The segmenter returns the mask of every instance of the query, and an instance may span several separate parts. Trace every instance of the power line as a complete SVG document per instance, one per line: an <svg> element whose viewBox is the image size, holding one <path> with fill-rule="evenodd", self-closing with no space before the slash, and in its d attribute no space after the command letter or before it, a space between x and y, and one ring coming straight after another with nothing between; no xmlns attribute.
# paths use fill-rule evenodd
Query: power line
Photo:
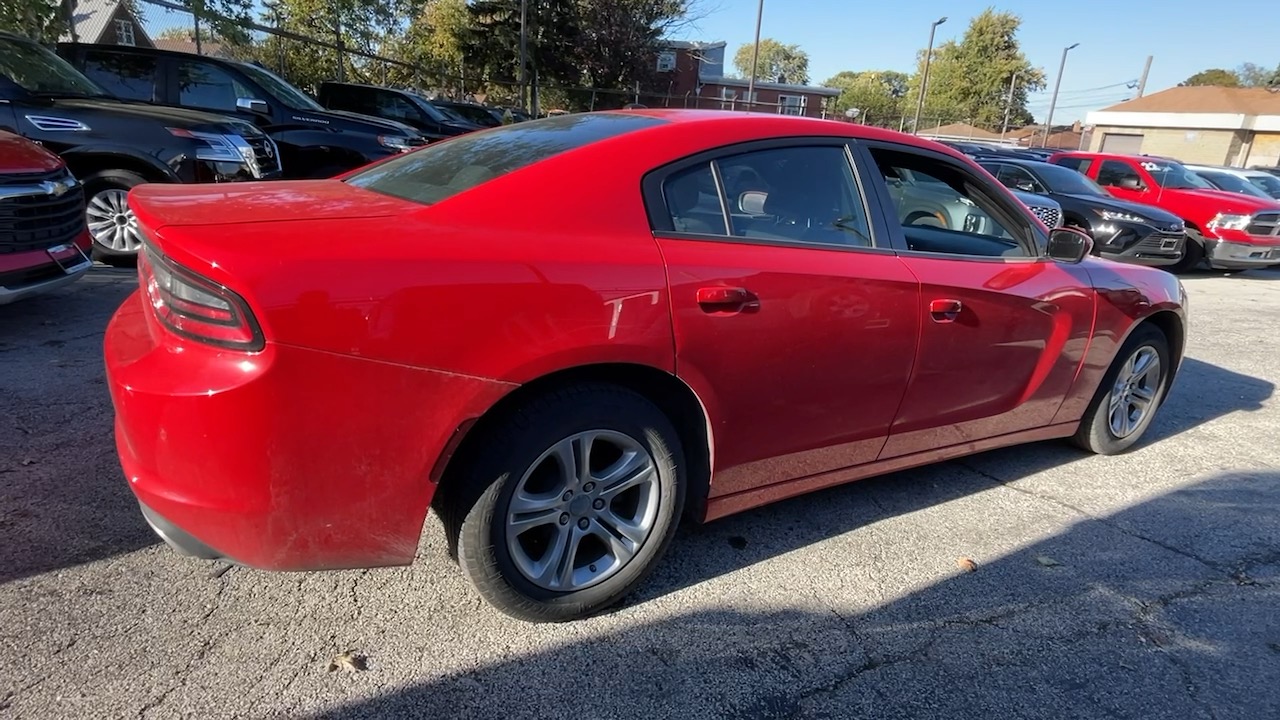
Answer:
<svg viewBox="0 0 1280 720"><path fill-rule="evenodd" d="M1132 89L1137 87L1138 83L1137 79L1091 88L1086 88L1060 91L1059 95L1080 94L1085 94L1115 88L1125 87ZM1029 96L1035 95L1048 94L1049 90L1040 90L1028 93Z"/></svg>

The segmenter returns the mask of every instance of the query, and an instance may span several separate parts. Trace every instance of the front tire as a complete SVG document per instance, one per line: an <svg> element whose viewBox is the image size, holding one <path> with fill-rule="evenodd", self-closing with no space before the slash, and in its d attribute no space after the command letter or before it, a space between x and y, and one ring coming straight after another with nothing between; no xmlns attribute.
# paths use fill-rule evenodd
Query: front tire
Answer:
<svg viewBox="0 0 1280 720"><path fill-rule="evenodd" d="M509 616L532 622L558 622L581 618L615 605L644 580L671 542L684 501L683 454L679 439L669 419L647 399L626 389L606 384L591 384L554 391L529 402L498 422L469 456L461 477L455 478L466 490L451 498L443 515L447 532L461 518L457 539L458 557L464 573L489 603Z"/></svg>
<svg viewBox="0 0 1280 720"><path fill-rule="evenodd" d="M141 175L127 170L106 170L89 175L83 180L86 196L86 217L90 234L93 240L93 258L112 264L127 264L135 259L141 247L142 237L136 217L126 201L129 189L147 182Z"/></svg>
<svg viewBox="0 0 1280 720"><path fill-rule="evenodd" d="M1147 430L1167 393L1172 364L1167 339L1162 331L1148 323L1136 329L1124 344L1104 377L1095 397L1088 408L1072 441L1079 447L1101 455L1111 455L1123 452L1135 444Z"/></svg>

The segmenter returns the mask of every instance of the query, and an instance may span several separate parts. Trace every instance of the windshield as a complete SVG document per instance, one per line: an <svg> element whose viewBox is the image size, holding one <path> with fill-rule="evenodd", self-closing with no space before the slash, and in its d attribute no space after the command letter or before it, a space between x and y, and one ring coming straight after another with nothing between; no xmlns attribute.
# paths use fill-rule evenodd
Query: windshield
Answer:
<svg viewBox="0 0 1280 720"><path fill-rule="evenodd" d="M1265 173L1261 173L1256 175L1249 175L1249 181L1266 192L1273 198L1280 198L1280 178Z"/></svg>
<svg viewBox="0 0 1280 720"><path fill-rule="evenodd" d="M277 100L294 110L324 111L323 107L313 99L281 78L263 68L247 64L239 64L240 69L259 84Z"/></svg>
<svg viewBox="0 0 1280 720"><path fill-rule="evenodd" d="M445 122L453 119L444 113L425 98L412 92L405 92L405 95L434 122Z"/></svg>
<svg viewBox="0 0 1280 720"><path fill-rule="evenodd" d="M1197 174L1206 180L1218 189L1231 192L1269 199L1269 195L1258 187L1239 177L1229 173L1210 171L1197 171Z"/></svg>
<svg viewBox="0 0 1280 720"><path fill-rule="evenodd" d="M1154 181L1158 186L1169 189L1214 189L1213 185L1203 178L1188 170L1180 164L1166 161L1156 161L1144 160L1139 164L1150 173Z"/></svg>
<svg viewBox="0 0 1280 720"><path fill-rule="evenodd" d="M1097 196L1110 196L1105 190L1091 179L1080 173L1062 166L1045 163L1035 165L1035 171L1050 192L1063 194Z"/></svg>
<svg viewBox="0 0 1280 720"><path fill-rule="evenodd" d="M77 71L69 63L37 44L3 39L0 43L0 75L6 76L21 88L32 94L48 96L93 97L111 97L108 93L94 82Z"/></svg>

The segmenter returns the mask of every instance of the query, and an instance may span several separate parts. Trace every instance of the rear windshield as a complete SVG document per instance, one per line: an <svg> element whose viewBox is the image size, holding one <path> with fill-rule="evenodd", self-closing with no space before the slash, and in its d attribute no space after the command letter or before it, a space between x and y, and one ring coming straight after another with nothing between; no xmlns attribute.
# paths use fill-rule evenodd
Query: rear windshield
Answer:
<svg viewBox="0 0 1280 720"><path fill-rule="evenodd" d="M640 115L603 113L599 114L574 114L506 126L465 135L406 154L349 177L345 182L373 191L424 204L432 204L506 174L565 152L605 139L660 124L665 121Z"/></svg>

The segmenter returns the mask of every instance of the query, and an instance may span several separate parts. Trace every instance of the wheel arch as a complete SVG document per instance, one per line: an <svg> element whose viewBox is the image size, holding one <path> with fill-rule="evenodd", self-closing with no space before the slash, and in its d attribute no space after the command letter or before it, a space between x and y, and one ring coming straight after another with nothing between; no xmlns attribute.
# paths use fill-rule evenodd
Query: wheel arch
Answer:
<svg viewBox="0 0 1280 720"><path fill-rule="evenodd" d="M151 182L178 182L179 179L173 170L156 159L124 150L109 148L76 148L61 154L74 176L81 181L95 173L111 170L124 170L134 172Z"/></svg>
<svg viewBox="0 0 1280 720"><path fill-rule="evenodd" d="M442 511L440 503L450 503L462 483L460 474L481 446L488 429L531 400L545 393L571 385L591 382L612 384L632 391L654 403L670 420L678 433L685 456L687 489L683 515L699 523L704 516L714 458L714 442L708 413L704 404L692 388L677 376L649 365L616 362L584 365L557 370L520 385L505 395L479 417L465 423L456 431L452 451L442 458L442 466L433 476L437 478L438 486L431 505L438 512Z"/></svg>
<svg viewBox="0 0 1280 720"><path fill-rule="evenodd" d="M1132 327L1125 339L1143 325L1153 325L1163 333L1169 345L1172 363L1169 375L1169 382L1172 382L1180 366L1185 353L1186 332L1185 321L1180 315L1172 310L1157 310Z"/></svg>

